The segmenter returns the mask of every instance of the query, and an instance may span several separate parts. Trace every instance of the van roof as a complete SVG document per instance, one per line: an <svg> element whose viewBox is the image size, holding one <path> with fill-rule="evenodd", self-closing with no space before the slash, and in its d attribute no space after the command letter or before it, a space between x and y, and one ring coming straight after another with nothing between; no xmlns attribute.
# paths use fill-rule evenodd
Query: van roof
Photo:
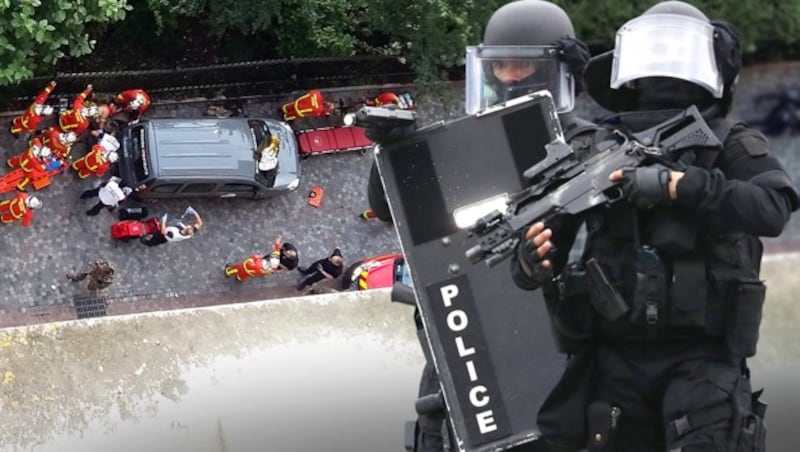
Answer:
<svg viewBox="0 0 800 452"><path fill-rule="evenodd" d="M176 176L206 176L210 173L251 180L256 172L256 164L254 156L255 141L247 122L239 118L182 118L178 119L152 119L146 122L151 129L149 148L151 152L151 163L154 167L152 172L163 177Z"/></svg>

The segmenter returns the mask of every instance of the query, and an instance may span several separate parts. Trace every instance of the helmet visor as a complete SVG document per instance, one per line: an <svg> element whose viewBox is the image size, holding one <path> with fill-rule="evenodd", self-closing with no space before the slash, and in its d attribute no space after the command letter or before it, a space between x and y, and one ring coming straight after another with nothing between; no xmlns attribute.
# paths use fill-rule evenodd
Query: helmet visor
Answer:
<svg viewBox="0 0 800 452"><path fill-rule="evenodd" d="M574 82L566 67L558 58L558 49L553 46L467 46L466 59L466 114L473 114L493 105L540 90L548 90L552 95L559 112L570 111L574 106Z"/></svg>
<svg viewBox="0 0 800 452"><path fill-rule="evenodd" d="M723 94L723 82L718 70L714 54L713 26L701 20L686 16L670 14L653 14L639 17L628 22L617 31L610 87L616 89L631 81L649 77L665 77L676 78L696 84L707 90L716 98L721 98Z"/></svg>

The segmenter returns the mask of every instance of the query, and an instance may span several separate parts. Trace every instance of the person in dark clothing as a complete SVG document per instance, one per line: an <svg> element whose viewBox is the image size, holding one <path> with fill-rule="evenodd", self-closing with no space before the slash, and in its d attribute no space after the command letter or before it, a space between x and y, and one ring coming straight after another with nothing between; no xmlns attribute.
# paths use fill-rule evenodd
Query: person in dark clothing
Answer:
<svg viewBox="0 0 800 452"><path fill-rule="evenodd" d="M340 250L336 247L330 256L319 260L307 267L297 267L299 272L306 276L295 286L298 291L312 286L318 282L327 279L334 280L341 275L343 271L344 261Z"/></svg>
<svg viewBox="0 0 800 452"><path fill-rule="evenodd" d="M113 282L115 271L114 267L110 263L103 259L98 259L90 265L90 268L82 272L76 273L68 273L66 276L69 281L74 282L79 282L88 278L89 282L87 288L91 291L99 291L108 288Z"/></svg>
<svg viewBox="0 0 800 452"><path fill-rule="evenodd" d="M264 256L264 259L269 259L272 268L276 270L280 269L287 270L293 270L298 267L299 261L299 255L297 250L293 244L283 241L282 236L279 235L274 238L273 245L273 251L269 254Z"/></svg>
<svg viewBox="0 0 800 452"><path fill-rule="evenodd" d="M468 67L477 68L466 73L466 113L472 114L501 102L507 101L543 89L549 89L552 95L567 142L586 140L593 125L578 118L573 111L576 95L581 90L580 77L584 65L590 56L585 44L575 38L574 28L569 17L560 7L548 1L538 0L522 0L509 3L496 10L486 24L482 45L467 48ZM414 452L435 452L458 449L448 427L446 407L418 414L415 430ZM377 166L373 163L368 184L369 218L376 217L384 221L392 220ZM419 312L415 311L415 324L423 339L421 344L426 354L426 363L422 371L418 394L421 398L439 392L441 388L435 367L428 353ZM389 134L368 127L367 135L382 146L410 131L406 129Z"/></svg>
<svg viewBox="0 0 800 452"><path fill-rule="evenodd" d="M618 182L626 199L578 217L562 216L530 226L512 262L512 274L517 285L526 290L543 289L548 310L555 313L554 326L571 356L562 377L539 410L538 425L551 450L656 451L765 450L764 406L751 390L746 359L754 354L766 288L759 277L762 247L759 237L779 235L798 205L798 191L769 148L765 136L744 124L727 118L741 62L738 34L726 22L710 21L699 9L680 1L662 1L618 30L615 50L591 58L584 71L584 87L596 103L617 114L609 123L626 133L644 130L695 104L724 146L720 151L691 151L683 154L672 169L660 163L634 169L624 167L608 176ZM602 305L601 293L592 289L584 266L590 261L598 263L628 311L614 317L593 308ZM589 231L580 261L567 265L567 253L581 224ZM687 55L680 45L709 51Z"/></svg>

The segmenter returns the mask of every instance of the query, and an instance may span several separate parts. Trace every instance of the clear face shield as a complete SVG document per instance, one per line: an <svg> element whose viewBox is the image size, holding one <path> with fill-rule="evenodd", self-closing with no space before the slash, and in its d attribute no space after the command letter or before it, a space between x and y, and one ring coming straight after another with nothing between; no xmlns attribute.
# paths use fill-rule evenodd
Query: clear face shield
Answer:
<svg viewBox="0 0 800 452"><path fill-rule="evenodd" d="M668 14L653 14L639 17L626 23L617 31L610 87L616 89L638 79L652 77L664 77L680 79L701 86L717 98L723 97L723 82L716 63L714 51L714 28L710 23L687 16Z"/></svg>
<svg viewBox="0 0 800 452"><path fill-rule="evenodd" d="M558 112L567 112L574 108L574 81L566 65L559 60L557 46L467 46L466 57L466 114L473 114L493 105L540 90L547 90L552 94Z"/></svg>

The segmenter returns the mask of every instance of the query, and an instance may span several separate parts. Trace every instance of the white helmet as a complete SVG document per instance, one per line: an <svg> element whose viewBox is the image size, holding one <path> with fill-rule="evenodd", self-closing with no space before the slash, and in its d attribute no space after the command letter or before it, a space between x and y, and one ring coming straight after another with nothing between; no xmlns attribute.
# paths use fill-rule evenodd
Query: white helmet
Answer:
<svg viewBox="0 0 800 452"><path fill-rule="evenodd" d="M72 144L77 140L77 136L74 132L70 131L71 132L60 133L59 136L59 141L64 144Z"/></svg>
<svg viewBox="0 0 800 452"><path fill-rule="evenodd" d="M114 151L109 151L106 157L107 159L110 163L114 163L118 161L119 159L118 153Z"/></svg>
<svg viewBox="0 0 800 452"><path fill-rule="evenodd" d="M37 196L30 196L26 198L25 203L26 206L31 209L37 209L41 207L42 203Z"/></svg>
<svg viewBox="0 0 800 452"><path fill-rule="evenodd" d="M51 149L47 146L40 146L42 147L38 149L38 153L35 151L40 158L46 158L51 157L52 153Z"/></svg>
<svg viewBox="0 0 800 452"><path fill-rule="evenodd" d="M34 109L34 113L37 115L45 116L49 115L53 113L54 109L53 107L49 105L39 104L35 104Z"/></svg>
<svg viewBox="0 0 800 452"><path fill-rule="evenodd" d="M82 110L82 112L84 116L93 117L97 116L99 112L99 108L95 105L90 105L92 106L86 107Z"/></svg>
<svg viewBox="0 0 800 452"><path fill-rule="evenodd" d="M145 101L144 97L141 93L137 93L136 97L130 101L129 106L132 109L137 109L145 103Z"/></svg>
<svg viewBox="0 0 800 452"><path fill-rule="evenodd" d="M113 134L109 133L104 133L98 144L108 151L115 151L120 148L120 144L118 140Z"/></svg>

